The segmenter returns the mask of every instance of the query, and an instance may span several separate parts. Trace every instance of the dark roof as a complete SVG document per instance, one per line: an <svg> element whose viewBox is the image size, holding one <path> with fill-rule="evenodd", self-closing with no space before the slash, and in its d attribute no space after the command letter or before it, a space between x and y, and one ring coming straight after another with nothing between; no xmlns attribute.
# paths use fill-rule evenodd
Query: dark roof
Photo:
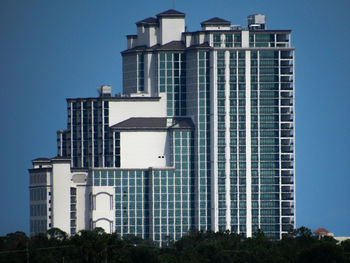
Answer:
<svg viewBox="0 0 350 263"><path fill-rule="evenodd" d="M158 20L156 18L150 17L148 18L147 18L136 23L136 25L156 25L158 24Z"/></svg>
<svg viewBox="0 0 350 263"><path fill-rule="evenodd" d="M201 25L231 25L231 22L217 17L213 17L215 18L212 18L203 22L201 22Z"/></svg>
<svg viewBox="0 0 350 263"><path fill-rule="evenodd" d="M185 14L181 12L177 11L173 9L169 9L169 10L163 12L156 15L158 17L185 17Z"/></svg>
<svg viewBox="0 0 350 263"><path fill-rule="evenodd" d="M97 97L79 98L67 98L66 100L67 102L82 101L123 101L159 101L160 99L160 97L139 97L121 96L123 97L117 96L113 96L115 97Z"/></svg>
<svg viewBox="0 0 350 263"><path fill-rule="evenodd" d="M154 129L158 130L162 130L170 128L189 129L193 129L194 125L191 119L192 118L173 117L175 118L159 117L133 117L121 122L120 122L116 124L111 127L112 129L125 130L144 129L148 130L149 129L154 130ZM172 124L169 126L167 125L168 121L168 119L172 119Z"/></svg>
<svg viewBox="0 0 350 263"><path fill-rule="evenodd" d="M157 44L153 46L149 47L145 46L145 45L133 47L133 48L125 50L121 52L122 54L135 51L149 51L164 50L162 51L171 50L182 50L186 49L186 47L183 41L172 41L163 45Z"/></svg>
<svg viewBox="0 0 350 263"><path fill-rule="evenodd" d="M153 46L156 48L154 49L161 50L182 50L186 48L186 47L183 41L172 41L163 45L159 45L158 47Z"/></svg>
<svg viewBox="0 0 350 263"><path fill-rule="evenodd" d="M50 159L49 158L39 157L41 158L37 158L33 160L31 161L33 162L50 162Z"/></svg>

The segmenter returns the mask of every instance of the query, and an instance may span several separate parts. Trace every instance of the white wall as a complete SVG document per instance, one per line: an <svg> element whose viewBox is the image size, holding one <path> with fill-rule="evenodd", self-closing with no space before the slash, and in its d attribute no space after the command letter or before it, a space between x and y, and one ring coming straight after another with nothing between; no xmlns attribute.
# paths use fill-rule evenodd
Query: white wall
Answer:
<svg viewBox="0 0 350 263"><path fill-rule="evenodd" d="M182 38L182 34L185 30L185 22L184 18L161 18L160 20L159 18L160 24L160 44L165 44L172 41L180 41Z"/></svg>
<svg viewBox="0 0 350 263"><path fill-rule="evenodd" d="M202 26L202 30L230 30L230 26L226 26L222 25L218 26L212 25L204 25L206 26Z"/></svg>
<svg viewBox="0 0 350 263"><path fill-rule="evenodd" d="M110 187L106 186L107 187L93 187L93 204L92 219L94 227L102 227L106 233L110 233L114 232L115 209L114 208L114 187Z"/></svg>
<svg viewBox="0 0 350 263"><path fill-rule="evenodd" d="M127 132L120 132L121 142L121 168L137 168L162 167L166 167L170 160L169 149L168 135L166 131L144 131L140 132L136 131L131 131ZM159 158L159 156L164 156L164 158Z"/></svg>
<svg viewBox="0 0 350 263"><path fill-rule="evenodd" d="M70 163L54 162L53 160L52 181L52 227L57 227L69 234L70 234L70 228L71 217L70 213L71 209L71 195L70 188L75 187L77 191L76 200L76 232L83 229L87 229L89 220L90 220L89 215L88 209L89 209L86 197L89 191L86 186L86 181L83 181L74 183L72 179L74 174L78 174L84 177L88 175L85 172L71 173L70 167Z"/></svg>
<svg viewBox="0 0 350 263"><path fill-rule="evenodd" d="M242 30L242 47L249 47L249 31L247 30Z"/></svg>
<svg viewBox="0 0 350 263"><path fill-rule="evenodd" d="M132 117L166 117L166 100L161 100L159 101L109 101L109 126L111 126Z"/></svg>
<svg viewBox="0 0 350 263"><path fill-rule="evenodd" d="M135 47L136 46L140 46L145 45L148 47L150 47L156 44L157 44L157 38L158 28L154 26L149 27L139 26L137 28L137 39Z"/></svg>
<svg viewBox="0 0 350 263"><path fill-rule="evenodd" d="M148 95L153 96L157 96L157 92L154 91L157 89L156 66L156 63L157 55L150 53L146 53L144 56L144 83L145 91ZM153 86L153 91L152 89Z"/></svg>
<svg viewBox="0 0 350 263"><path fill-rule="evenodd" d="M70 190L71 182L70 163L53 163L52 180L52 210L53 214L52 219L52 227L59 228L67 233L70 233Z"/></svg>
<svg viewBox="0 0 350 263"><path fill-rule="evenodd" d="M147 46L150 47L157 44L157 35L158 31L157 29L159 28L153 27L149 27L147 28L146 29L146 34L148 34L148 41Z"/></svg>

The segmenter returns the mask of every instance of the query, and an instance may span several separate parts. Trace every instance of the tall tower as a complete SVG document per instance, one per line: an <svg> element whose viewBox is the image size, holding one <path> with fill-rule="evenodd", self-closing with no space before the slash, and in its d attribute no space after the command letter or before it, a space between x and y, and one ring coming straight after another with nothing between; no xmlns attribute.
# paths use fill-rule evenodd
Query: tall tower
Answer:
<svg viewBox="0 0 350 263"><path fill-rule="evenodd" d="M250 236L260 228L270 237L279 238L295 226L294 165L294 49L291 44L291 30L266 30L265 15L259 14L248 16L248 27L232 26L230 21L216 17L201 23L201 31L185 32L185 14L174 10L169 10L137 22L137 35L127 35L127 49L122 52L123 62L123 94L113 97L109 86L99 87L100 97L67 99L68 119L66 130L58 131L58 157L50 159L37 159L33 161L34 168L30 169L31 179L31 233L37 233L51 227L60 227L73 234L81 229L102 227L108 232L117 231L120 235L133 234L154 240L160 244L169 238L178 239L190 229L237 232Z"/></svg>
<svg viewBox="0 0 350 263"><path fill-rule="evenodd" d="M147 49L155 56L155 67L150 66L153 76L154 94L166 98L167 116L180 115L191 117L195 125L194 138L194 146L195 222L195 227L202 230L229 230L250 235L258 229L262 229L270 236L280 238L281 234L294 226L294 83L294 49L291 45L291 30L266 30L266 17L261 14L248 16L248 26L244 28L240 26L231 26L231 22L217 17L201 22L202 30L194 32L183 32L181 38L169 38L167 43L156 42ZM155 27L155 32L160 29L158 20L149 18L137 23L139 32L152 32L146 28ZM144 35L132 36L135 46L131 45L123 54L146 48L139 45L139 40ZM173 16L184 18L184 14L170 10L156 17ZM177 58L182 58L179 64L173 57L173 52L177 52ZM169 25L175 26L172 21L169 17ZM129 89L126 84L123 89Z"/></svg>

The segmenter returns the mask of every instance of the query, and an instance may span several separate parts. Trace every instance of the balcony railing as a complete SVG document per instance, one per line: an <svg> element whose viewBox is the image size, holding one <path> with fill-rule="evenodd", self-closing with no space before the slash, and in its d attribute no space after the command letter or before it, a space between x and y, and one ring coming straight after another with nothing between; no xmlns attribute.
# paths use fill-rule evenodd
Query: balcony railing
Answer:
<svg viewBox="0 0 350 263"><path fill-rule="evenodd" d="M292 219L293 218L287 217L283 217L282 220L282 224L293 224Z"/></svg>
<svg viewBox="0 0 350 263"><path fill-rule="evenodd" d="M290 69L292 68L290 68L284 67L286 68L281 68L281 74L293 74L292 70Z"/></svg>
<svg viewBox="0 0 350 263"><path fill-rule="evenodd" d="M282 186L282 192L285 193L292 193L294 191L293 186Z"/></svg>
<svg viewBox="0 0 350 263"><path fill-rule="evenodd" d="M290 99L281 99L281 105L284 106L292 106L293 105L293 101Z"/></svg>
<svg viewBox="0 0 350 263"><path fill-rule="evenodd" d="M289 146L293 145L293 140L289 139L282 139L281 141L281 145L285 146Z"/></svg>
<svg viewBox="0 0 350 263"><path fill-rule="evenodd" d="M282 108L281 109L281 113L284 114L293 114L293 108L289 107L284 107Z"/></svg>
<svg viewBox="0 0 350 263"><path fill-rule="evenodd" d="M294 171L288 170L282 170L282 176L285 177L292 177L294 175L293 172Z"/></svg>
<svg viewBox="0 0 350 263"><path fill-rule="evenodd" d="M295 228L294 227L292 224L283 224L282 227L282 231L287 231L285 232L291 231Z"/></svg>
<svg viewBox="0 0 350 263"><path fill-rule="evenodd" d="M293 58L292 53L291 51L281 51L281 58L284 59L289 59Z"/></svg>
<svg viewBox="0 0 350 263"><path fill-rule="evenodd" d="M293 163L291 162L282 162L282 168L285 169L293 169Z"/></svg>
<svg viewBox="0 0 350 263"><path fill-rule="evenodd" d="M284 184L293 184L294 182L292 177L288 178L289 177L286 178L282 177L282 179L281 183Z"/></svg>
<svg viewBox="0 0 350 263"><path fill-rule="evenodd" d="M284 161L294 161L294 159L293 155L291 155L287 154L289 155L281 155L281 160Z"/></svg>
<svg viewBox="0 0 350 263"><path fill-rule="evenodd" d="M290 131L281 131L281 137L293 137L293 133L291 129Z"/></svg>
<svg viewBox="0 0 350 263"><path fill-rule="evenodd" d="M292 116L294 115L282 115L281 117L281 121L288 122L292 122L293 121L293 117Z"/></svg>
<svg viewBox="0 0 350 263"><path fill-rule="evenodd" d="M291 92L281 92L281 97L284 98L293 98L293 93Z"/></svg>
<svg viewBox="0 0 350 263"><path fill-rule="evenodd" d="M292 202L282 202L282 208L287 209L285 208L293 209L294 207L294 203Z"/></svg>
<svg viewBox="0 0 350 263"><path fill-rule="evenodd" d="M281 148L281 152L284 153L293 153L293 147L287 146L282 146Z"/></svg>
<svg viewBox="0 0 350 263"><path fill-rule="evenodd" d="M293 216L294 215L294 211L291 209L282 209L282 216Z"/></svg>
<svg viewBox="0 0 350 263"><path fill-rule="evenodd" d="M281 60L281 66L284 67L292 67L293 65L293 61L291 60Z"/></svg>
<svg viewBox="0 0 350 263"><path fill-rule="evenodd" d="M281 90L293 90L293 85L290 83L281 83Z"/></svg>
<svg viewBox="0 0 350 263"><path fill-rule="evenodd" d="M282 123L281 125L281 129L293 129L293 124L291 123Z"/></svg>
<svg viewBox="0 0 350 263"><path fill-rule="evenodd" d="M282 200L293 200L294 199L294 195L291 193L282 193Z"/></svg>

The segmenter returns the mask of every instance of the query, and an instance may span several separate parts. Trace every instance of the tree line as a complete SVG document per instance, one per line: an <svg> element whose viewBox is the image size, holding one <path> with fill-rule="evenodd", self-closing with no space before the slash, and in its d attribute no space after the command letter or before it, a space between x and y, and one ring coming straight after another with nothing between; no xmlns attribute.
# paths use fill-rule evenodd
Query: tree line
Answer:
<svg viewBox="0 0 350 263"><path fill-rule="evenodd" d="M310 229L302 227L288 233L280 240L268 239L261 230L255 233L252 238L248 238L241 234L227 232L198 231L192 230L178 241L168 240L164 246L158 247L153 241L147 240L131 235L120 237L117 233L107 234L100 227L93 230L83 230L74 235L69 236L61 230L56 228L51 229L44 233L29 237L23 232L10 233L5 236L0 237L0 262L12 263L23 262L47 263L52 262L76 263L111 262L149 262L160 263L165 262L176 263L180 262L251 263L309 263L315 262L335 263L350 262L350 239L339 243L331 237L320 238L313 235Z"/></svg>

